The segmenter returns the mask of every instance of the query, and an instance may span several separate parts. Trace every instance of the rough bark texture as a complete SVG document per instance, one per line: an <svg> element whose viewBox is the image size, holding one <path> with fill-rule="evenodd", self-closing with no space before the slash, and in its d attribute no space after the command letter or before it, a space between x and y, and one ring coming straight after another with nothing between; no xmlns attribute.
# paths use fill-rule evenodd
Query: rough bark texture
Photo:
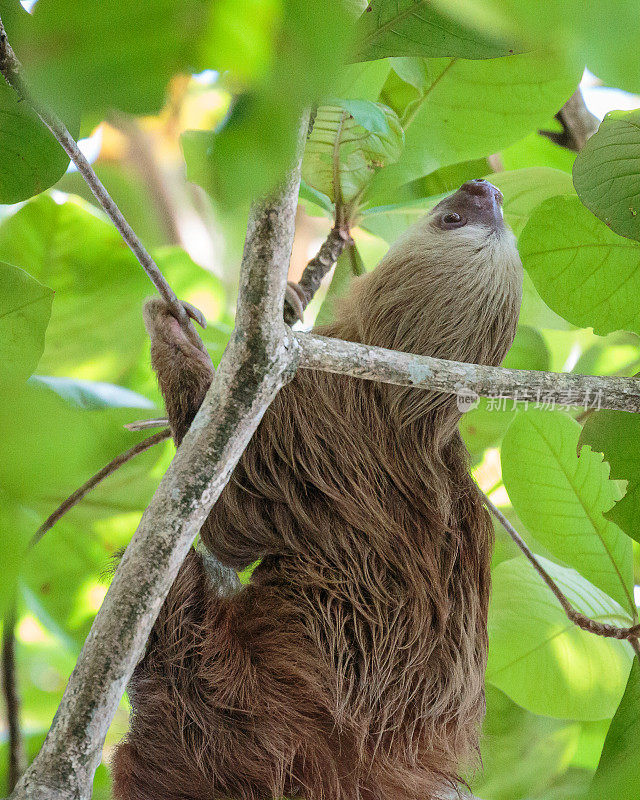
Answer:
<svg viewBox="0 0 640 800"><path fill-rule="evenodd" d="M104 738L130 676L145 647L146 640L163 601L194 539L273 397L295 372L297 346L281 319L286 273L293 237L300 168L299 162L276 200L256 205L250 218L243 258L236 328L203 405L147 510L122 560L81 653L43 747L12 795L13 800L31 798L41 800L83 800L90 797L94 772L99 764Z"/></svg>
<svg viewBox="0 0 640 800"><path fill-rule="evenodd" d="M301 351L300 366L398 385L456 394L464 405L473 404L478 396L513 399L519 401L544 404L548 408L554 405L600 408L640 413L640 381L636 378L606 377L507 369L421 356L309 334L295 332Z"/></svg>

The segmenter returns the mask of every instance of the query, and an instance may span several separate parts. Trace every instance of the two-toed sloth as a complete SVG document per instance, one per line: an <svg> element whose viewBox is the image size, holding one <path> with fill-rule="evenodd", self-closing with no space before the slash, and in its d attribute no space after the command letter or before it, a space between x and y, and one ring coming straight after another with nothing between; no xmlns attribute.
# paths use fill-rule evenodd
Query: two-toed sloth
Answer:
<svg viewBox="0 0 640 800"><path fill-rule="evenodd" d="M115 796L121 800L247 800L301 796L309 800L431 800L455 786L461 767L473 762L483 713L492 526L468 471L467 452L458 432L460 413L454 396L302 369L273 402L201 531L201 543L225 564L240 570L260 559L248 586L222 596L212 585L200 554L191 550L155 623L146 653L131 681L132 714L129 734L114 756ZM500 192L485 180L467 182L401 237L373 272L355 280L337 321L317 333L392 349L481 364L500 364L513 339L519 312L522 273L513 235L503 224ZM152 299L144 308L152 355L176 444L182 441L214 374L208 354L190 343L162 301Z"/></svg>

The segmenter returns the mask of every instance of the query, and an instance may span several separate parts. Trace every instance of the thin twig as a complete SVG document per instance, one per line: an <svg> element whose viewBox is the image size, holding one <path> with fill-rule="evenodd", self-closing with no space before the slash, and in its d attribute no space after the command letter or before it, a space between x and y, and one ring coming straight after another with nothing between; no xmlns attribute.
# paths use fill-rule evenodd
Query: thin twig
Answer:
<svg viewBox="0 0 640 800"><path fill-rule="evenodd" d="M572 407L592 407L640 413L640 379L609 376L595 376L512 369L445 360L427 356L415 355L383 348L300 332L294 332L301 351L301 367L348 375L398 385L458 395L466 410L478 396L543 404L547 407L558 405Z"/></svg>
<svg viewBox="0 0 640 800"><path fill-rule="evenodd" d="M124 424L124 428L130 431L139 431L168 426L169 424L168 418L164 417L165 418L155 418L136 421Z"/></svg>
<svg viewBox="0 0 640 800"><path fill-rule="evenodd" d="M484 502L488 509L501 524L555 596L570 621L583 630L605 637L629 641L637 654L639 650L638 640L640 636L640 623L629 627L619 627L593 620L575 609L557 584L541 564L512 524L482 491L481 493Z"/></svg>
<svg viewBox="0 0 640 800"><path fill-rule="evenodd" d="M33 547L39 542L46 532L52 528L66 513L85 497L87 493L93 489L102 481L140 453L144 452L162 441L171 437L170 429L164 429L141 441L126 451L120 454L113 459L86 482L72 493L45 521L38 529L31 539L29 546Z"/></svg>
<svg viewBox="0 0 640 800"><path fill-rule="evenodd" d="M171 308L172 312L179 321L182 328L192 341L199 343L199 337L190 321L189 316L162 274L156 263L143 245L98 177L64 124L57 116L40 105L31 94L22 77L22 66L10 45L0 17L0 70L6 81L17 93L19 97L30 105L65 151L84 179L99 203L137 259L160 294Z"/></svg>
<svg viewBox="0 0 640 800"><path fill-rule="evenodd" d="M287 323L291 325L298 320L303 321L303 313L318 289L323 279L334 265L345 248L353 242L349 232L347 228L336 225L332 229L320 248L316 256L308 262L298 283L288 282L285 298L284 318Z"/></svg>
<svg viewBox="0 0 640 800"><path fill-rule="evenodd" d="M17 688L16 674L15 645L16 608L14 603L8 611L3 622L2 649L2 688L6 707L8 730L8 744L9 756L7 781L9 794L13 790L26 766L26 756L20 723L20 700Z"/></svg>

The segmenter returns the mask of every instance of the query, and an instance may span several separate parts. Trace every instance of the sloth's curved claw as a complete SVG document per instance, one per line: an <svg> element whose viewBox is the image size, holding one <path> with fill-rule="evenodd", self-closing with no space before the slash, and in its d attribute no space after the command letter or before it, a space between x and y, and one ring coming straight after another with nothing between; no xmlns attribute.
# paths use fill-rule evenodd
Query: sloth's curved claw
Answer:
<svg viewBox="0 0 640 800"><path fill-rule="evenodd" d="M298 320L304 322L304 304L307 298L303 296L303 291L297 283L290 281L287 284L285 292L285 320L288 324L292 324Z"/></svg>
<svg viewBox="0 0 640 800"><path fill-rule="evenodd" d="M190 318L196 322L205 330L207 326L207 322L206 318L202 312L196 307L190 303L185 301L181 301L184 308L187 314Z"/></svg>

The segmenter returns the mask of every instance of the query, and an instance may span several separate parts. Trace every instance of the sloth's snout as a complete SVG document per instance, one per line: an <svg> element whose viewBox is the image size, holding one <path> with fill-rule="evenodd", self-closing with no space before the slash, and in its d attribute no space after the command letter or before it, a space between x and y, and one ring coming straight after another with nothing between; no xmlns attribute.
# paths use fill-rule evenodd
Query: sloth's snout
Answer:
<svg viewBox="0 0 640 800"><path fill-rule="evenodd" d="M483 198L492 203L502 204L503 196L501 192L487 180L483 179L473 179L465 183L460 187L460 191L465 192L477 198Z"/></svg>

